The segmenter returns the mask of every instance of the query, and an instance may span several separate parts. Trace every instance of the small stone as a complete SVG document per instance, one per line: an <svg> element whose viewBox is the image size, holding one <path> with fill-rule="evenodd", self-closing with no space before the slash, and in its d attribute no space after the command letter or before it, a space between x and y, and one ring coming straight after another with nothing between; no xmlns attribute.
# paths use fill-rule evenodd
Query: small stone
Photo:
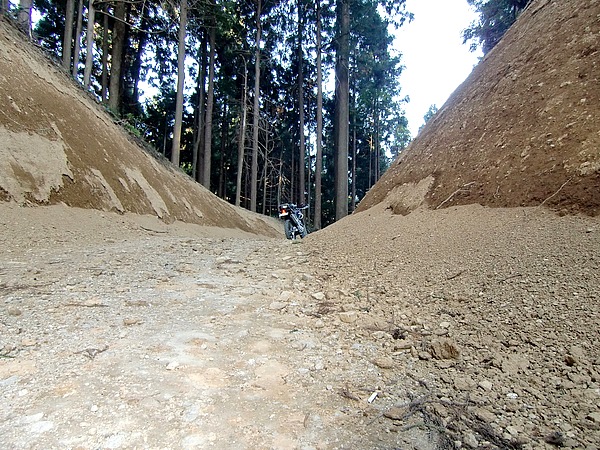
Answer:
<svg viewBox="0 0 600 450"><path fill-rule="evenodd" d="M544 437L544 441L549 444L554 445L558 447L563 447L565 442L565 437L561 432L557 431L550 433Z"/></svg>
<svg viewBox="0 0 600 450"><path fill-rule="evenodd" d="M471 433L467 433L463 438L463 442L466 447L471 448L478 448L479 444L475 435Z"/></svg>
<svg viewBox="0 0 600 450"><path fill-rule="evenodd" d="M455 343L448 339L444 339L440 340L433 341L430 347L430 351L433 357L437 359L458 359L460 355L460 351Z"/></svg>
<svg viewBox="0 0 600 450"><path fill-rule="evenodd" d="M374 364L380 368L385 369L392 369L394 366L394 362L391 358L387 357L379 357L374 360L373 361L373 365Z"/></svg>
<svg viewBox="0 0 600 450"><path fill-rule="evenodd" d="M488 380L484 380L478 383L479 388L480 386L483 390L487 391L491 391L493 387L493 383Z"/></svg>
<svg viewBox="0 0 600 450"><path fill-rule="evenodd" d="M511 412L516 412L520 410L521 408L519 402L516 400L514 400L508 399L506 403L506 408L505 406L506 411Z"/></svg>
<svg viewBox="0 0 600 450"><path fill-rule="evenodd" d="M179 363L176 361L172 361L167 364L166 369L171 371L176 369L179 367Z"/></svg>
<svg viewBox="0 0 600 450"><path fill-rule="evenodd" d="M476 385L476 384L471 378L467 376L465 376L459 377L461 376L454 378L454 385L457 390L464 391L470 391L474 389Z"/></svg>
<svg viewBox="0 0 600 450"><path fill-rule="evenodd" d="M392 407L383 413L384 417L388 418L392 420L402 420L406 414L406 412L404 409L396 407Z"/></svg>
<svg viewBox="0 0 600 450"><path fill-rule="evenodd" d="M512 436L516 436L520 433L519 432L516 428L516 427L510 425L506 427L506 431Z"/></svg>
<svg viewBox="0 0 600 450"><path fill-rule="evenodd" d="M476 417L483 422L488 423L493 423L496 419L496 415L491 412L485 408L480 407L476 407L472 409L472 411Z"/></svg>
<svg viewBox="0 0 600 450"><path fill-rule="evenodd" d="M600 412L592 412L586 416L586 419L596 423L600 423Z"/></svg>
<svg viewBox="0 0 600 450"><path fill-rule="evenodd" d="M358 317L356 311L347 311L345 312L341 312L339 315L340 320L345 323L352 323L356 321Z"/></svg>
<svg viewBox="0 0 600 450"><path fill-rule="evenodd" d="M20 316L22 315L22 311L18 308L15 306L10 306L8 309L8 315L13 316Z"/></svg>
<svg viewBox="0 0 600 450"><path fill-rule="evenodd" d="M322 292L316 292L311 294L311 297L316 300L321 301L325 299L325 294Z"/></svg>
<svg viewBox="0 0 600 450"><path fill-rule="evenodd" d="M339 298L339 291L327 291L325 294L325 296L327 300L333 300Z"/></svg>
<svg viewBox="0 0 600 450"><path fill-rule="evenodd" d="M26 338L21 341L21 345L25 347L31 347L37 345L37 341L34 339L30 338Z"/></svg>
<svg viewBox="0 0 600 450"><path fill-rule="evenodd" d="M418 358L421 360L429 360L433 357L432 356L429 352L423 351L422 351L418 353Z"/></svg>
<svg viewBox="0 0 600 450"><path fill-rule="evenodd" d="M448 329L451 325L450 322L444 321L439 324L440 328L444 329Z"/></svg>
<svg viewBox="0 0 600 450"><path fill-rule="evenodd" d="M270 310L280 310L284 309L287 305L284 303L275 301L270 304L269 307Z"/></svg>
<svg viewBox="0 0 600 450"><path fill-rule="evenodd" d="M141 323L141 320L136 318L127 318L123 320L123 324L126 326L129 326L139 324Z"/></svg>
<svg viewBox="0 0 600 450"><path fill-rule="evenodd" d="M279 293L278 299L283 302L288 302L292 300L294 296L293 292L289 291L283 291Z"/></svg>

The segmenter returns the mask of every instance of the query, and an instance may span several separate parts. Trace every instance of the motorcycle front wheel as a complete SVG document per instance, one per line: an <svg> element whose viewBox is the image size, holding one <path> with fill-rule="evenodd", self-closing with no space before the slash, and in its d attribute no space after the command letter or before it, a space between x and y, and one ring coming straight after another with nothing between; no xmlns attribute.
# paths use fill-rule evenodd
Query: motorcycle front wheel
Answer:
<svg viewBox="0 0 600 450"><path fill-rule="evenodd" d="M293 226L290 220L285 220L284 223L284 229L286 238L291 240L294 236L293 230Z"/></svg>

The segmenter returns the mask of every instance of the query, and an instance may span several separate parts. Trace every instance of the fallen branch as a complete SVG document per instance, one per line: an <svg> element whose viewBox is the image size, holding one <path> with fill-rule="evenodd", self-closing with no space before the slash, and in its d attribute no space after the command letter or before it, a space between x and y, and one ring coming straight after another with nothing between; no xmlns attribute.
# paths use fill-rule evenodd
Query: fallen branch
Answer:
<svg viewBox="0 0 600 450"><path fill-rule="evenodd" d="M455 191L445 200L441 203L435 208L436 210L440 208L446 203L451 200L454 196L455 195L471 185L475 184L475 180L464 185Z"/></svg>
<svg viewBox="0 0 600 450"><path fill-rule="evenodd" d="M557 191L547 198L540 203L541 204L537 206L540 207L546 203L549 200L555 196L563 189L565 185L571 181L573 177L571 177L561 185Z"/></svg>
<svg viewBox="0 0 600 450"><path fill-rule="evenodd" d="M446 278L447 281L451 280L458 277L458 276L462 275L465 271L466 270L461 270L457 272L457 273Z"/></svg>
<svg viewBox="0 0 600 450"><path fill-rule="evenodd" d="M501 283L506 281L510 279L522 276L522 274L520 273L515 273L517 274L513 274L502 279L498 280L498 283Z"/></svg>
<svg viewBox="0 0 600 450"><path fill-rule="evenodd" d="M168 231L166 230L158 230L146 227L140 225L140 229L141 228L146 231L157 233L168 233Z"/></svg>
<svg viewBox="0 0 600 450"><path fill-rule="evenodd" d="M75 352L75 354L81 354L92 360L99 354L105 352L109 347L110 346L106 345L104 347L99 349L97 348L89 348L79 351Z"/></svg>

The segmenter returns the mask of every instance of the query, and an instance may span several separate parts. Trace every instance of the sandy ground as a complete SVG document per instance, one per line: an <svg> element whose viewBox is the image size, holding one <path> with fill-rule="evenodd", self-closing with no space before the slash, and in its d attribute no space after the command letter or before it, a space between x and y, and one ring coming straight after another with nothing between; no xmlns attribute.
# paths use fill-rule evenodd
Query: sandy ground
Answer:
<svg viewBox="0 0 600 450"><path fill-rule="evenodd" d="M359 215L295 244L282 238L261 238L244 232L176 223L167 225L150 216L120 215L64 207L26 208L0 203L3 251L0 257L0 433L4 448L159 448L320 449L553 448L553 439L565 447L595 449L600 439L600 403L598 307L600 224L596 218L558 217L535 209L490 210L470 207L392 217L386 212ZM370 240L358 238L370 226Z"/></svg>

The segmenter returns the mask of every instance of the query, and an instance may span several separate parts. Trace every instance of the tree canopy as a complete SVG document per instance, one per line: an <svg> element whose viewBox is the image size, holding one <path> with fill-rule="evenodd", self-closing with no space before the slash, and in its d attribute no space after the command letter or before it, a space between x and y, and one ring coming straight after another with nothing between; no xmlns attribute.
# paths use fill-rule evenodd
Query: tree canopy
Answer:
<svg viewBox="0 0 600 450"><path fill-rule="evenodd" d="M220 197L265 214L276 214L278 202L306 202L311 205L309 216L317 225L330 223L336 219L335 205L345 212L353 210L357 198L361 198L387 168L390 158L407 146L410 137L398 78L402 71L401 54L393 46L391 30L412 16L405 9L405 0L323 0L315 2L304 0L168 0L162 3L155 0L34 0L33 6L41 17L35 24L34 33L42 46L63 60L63 66L123 124ZM347 85L333 89L340 68L347 70ZM346 5L347 25L343 28L339 5Z"/></svg>
<svg viewBox="0 0 600 450"><path fill-rule="evenodd" d="M474 7L479 16L478 20L474 21L469 27L463 31L464 43L471 42L471 49L475 50L480 44L484 54L489 52L499 41L505 33L515 21L521 12L532 0L467 0L470 5Z"/></svg>

